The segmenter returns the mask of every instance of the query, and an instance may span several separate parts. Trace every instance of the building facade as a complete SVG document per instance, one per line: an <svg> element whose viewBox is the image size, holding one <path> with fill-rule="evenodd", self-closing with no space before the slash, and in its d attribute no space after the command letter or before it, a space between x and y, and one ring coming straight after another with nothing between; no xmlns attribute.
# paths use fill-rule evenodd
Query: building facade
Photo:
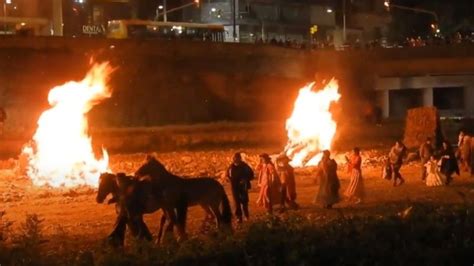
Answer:
<svg viewBox="0 0 474 266"><path fill-rule="evenodd" d="M336 27L335 14L332 9L331 1L259 0L201 0L200 9L198 12L183 12L183 20L205 23L223 24L226 29L227 41L234 41L243 42L272 41L291 41L306 42L314 38L320 38L325 39L329 32ZM312 36L310 33L310 28L316 24L318 30ZM233 14L235 14L235 34L234 31L234 23Z"/></svg>

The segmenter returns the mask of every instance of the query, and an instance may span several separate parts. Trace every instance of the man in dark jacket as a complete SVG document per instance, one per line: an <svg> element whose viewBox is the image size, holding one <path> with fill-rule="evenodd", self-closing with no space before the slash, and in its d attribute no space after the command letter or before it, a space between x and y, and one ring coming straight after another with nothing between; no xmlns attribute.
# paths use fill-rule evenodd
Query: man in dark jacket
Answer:
<svg viewBox="0 0 474 266"><path fill-rule="evenodd" d="M429 161L431 157L434 153L434 150L431 142L431 138L427 138L426 142L421 145L419 151L420 158L421 160L422 174L421 179L424 181L427 175L426 170L425 164Z"/></svg>
<svg viewBox="0 0 474 266"><path fill-rule="evenodd" d="M235 214L240 224L242 221L242 211L248 221L249 215L248 204L249 200L248 191L250 188L250 182L254 177L254 173L250 167L243 161L240 153L235 153L233 157L233 162L229 167L227 171L227 177L231 183L232 193L236 210L235 209Z"/></svg>
<svg viewBox="0 0 474 266"><path fill-rule="evenodd" d="M393 186L397 186L402 185L405 181L404 179L399 172L401 167L403 163L403 160L406 155L406 148L404 144L400 141L397 141L395 145L391 148L389 155L389 160L392 172L393 180ZM396 182L399 181L398 183Z"/></svg>

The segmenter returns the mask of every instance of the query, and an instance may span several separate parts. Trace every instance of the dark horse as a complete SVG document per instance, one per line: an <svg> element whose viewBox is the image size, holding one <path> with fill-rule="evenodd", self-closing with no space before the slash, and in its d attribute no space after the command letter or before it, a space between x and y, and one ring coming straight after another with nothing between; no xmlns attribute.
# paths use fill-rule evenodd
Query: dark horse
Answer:
<svg viewBox="0 0 474 266"><path fill-rule="evenodd" d="M138 180L120 173L116 175L109 173L105 173L100 175L98 193L96 199L98 203L103 203L108 195L112 193L112 198L107 203L116 203L116 208L117 216L114 228L112 232L108 237L109 242L115 246L122 246L124 241L127 224L133 236L141 239L152 240L151 235L146 225L143 221L143 214L156 212L162 207L159 198L155 196L151 192L151 184L150 180ZM160 241L163 231L163 227L166 221L166 211L164 210L160 223L158 238Z"/></svg>
<svg viewBox="0 0 474 266"><path fill-rule="evenodd" d="M231 227L231 211L228 198L222 185L214 179L209 177L185 178L179 177L167 171L165 167L157 159L152 156L147 156L147 161L135 172L135 178L142 178L148 176L155 182L160 189L161 199L164 206L173 206L176 210L176 224L180 237L186 237L185 232L185 227L187 211L188 206L200 205L207 213L211 213L215 218L218 228L225 226L230 229Z"/></svg>

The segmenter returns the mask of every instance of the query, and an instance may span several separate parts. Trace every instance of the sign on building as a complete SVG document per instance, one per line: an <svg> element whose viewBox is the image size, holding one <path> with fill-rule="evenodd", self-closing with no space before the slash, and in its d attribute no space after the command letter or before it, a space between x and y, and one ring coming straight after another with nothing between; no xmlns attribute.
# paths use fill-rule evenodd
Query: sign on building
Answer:
<svg viewBox="0 0 474 266"><path fill-rule="evenodd" d="M92 35L104 35L106 31L105 26L103 25L83 25L82 29L83 33L83 34Z"/></svg>

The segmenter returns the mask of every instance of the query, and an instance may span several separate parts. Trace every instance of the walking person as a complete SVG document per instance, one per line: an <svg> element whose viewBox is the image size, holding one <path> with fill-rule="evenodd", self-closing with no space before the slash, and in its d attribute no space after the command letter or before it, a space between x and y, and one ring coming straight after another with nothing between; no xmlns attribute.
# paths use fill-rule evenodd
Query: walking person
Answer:
<svg viewBox="0 0 474 266"><path fill-rule="evenodd" d="M333 207L332 206L340 201L339 192L340 187L340 183L337 174L337 163L330 157L330 153L328 150L324 150L322 158L318 165L318 170L317 174L320 182L319 189L314 201L315 203L319 203L325 208L329 209Z"/></svg>
<svg viewBox="0 0 474 266"><path fill-rule="evenodd" d="M360 150L357 146L353 151L350 157L346 158L348 162L348 170L351 176L351 179L348 187L345 192L345 196L347 197L349 201L355 201L355 205L361 203L365 195L364 183L362 175L361 168L362 159L360 155Z"/></svg>
<svg viewBox="0 0 474 266"><path fill-rule="evenodd" d="M235 216L237 217L238 223L242 223L242 215L244 215L247 221L249 218L249 213L248 204L249 200L248 191L251 187L250 181L254 178L254 173L250 166L242 160L241 153L234 153L233 160L227 171L227 177L230 181L232 194L234 202L235 210Z"/></svg>
<svg viewBox="0 0 474 266"><path fill-rule="evenodd" d="M265 207L268 213L272 215L273 209L273 205L279 203L280 197L280 180L274 165L271 160L270 156L265 153L260 155L260 163L258 167L258 185L260 188L260 190L257 202L258 205Z"/></svg>
<svg viewBox="0 0 474 266"><path fill-rule="evenodd" d="M463 138L462 136L461 146L459 146L460 151L461 155L461 168L465 171L469 173L473 172L472 171L471 162L472 151L471 148L471 144L472 140L471 136L464 134Z"/></svg>
<svg viewBox="0 0 474 266"><path fill-rule="evenodd" d="M460 175L458 164L456 159L455 154L450 144L447 140L444 140L442 144L442 148L440 153L441 159L441 173L445 174L446 180L446 185L449 185L452 181L452 176L455 172L458 175Z"/></svg>
<svg viewBox="0 0 474 266"><path fill-rule="evenodd" d="M405 157L406 153L406 148L404 144L400 141L397 141L393 147L391 149L389 155L389 161L391 169L393 180L393 186L397 186L401 185L406 182L402 176L401 177L400 170L403 163L403 158ZM399 181L398 183L396 182Z"/></svg>
<svg viewBox="0 0 474 266"><path fill-rule="evenodd" d="M3 137L4 133L5 122L7 118L7 115L5 109L2 107L0 107L0 137Z"/></svg>
<svg viewBox="0 0 474 266"><path fill-rule="evenodd" d="M425 142L420 146L419 150L419 154L421 161L421 168L422 166L421 177L422 181L425 181L427 173L427 169L425 165L425 164L429 162L431 158L434 153L434 149L431 140L431 138L427 138Z"/></svg>
<svg viewBox="0 0 474 266"><path fill-rule="evenodd" d="M299 206L296 202L296 187L295 180L294 171L293 167L289 164L290 160L285 154L278 156L277 163L277 171L280 178L281 188L281 198L280 202L283 210L285 209L286 203L292 209L298 209Z"/></svg>

